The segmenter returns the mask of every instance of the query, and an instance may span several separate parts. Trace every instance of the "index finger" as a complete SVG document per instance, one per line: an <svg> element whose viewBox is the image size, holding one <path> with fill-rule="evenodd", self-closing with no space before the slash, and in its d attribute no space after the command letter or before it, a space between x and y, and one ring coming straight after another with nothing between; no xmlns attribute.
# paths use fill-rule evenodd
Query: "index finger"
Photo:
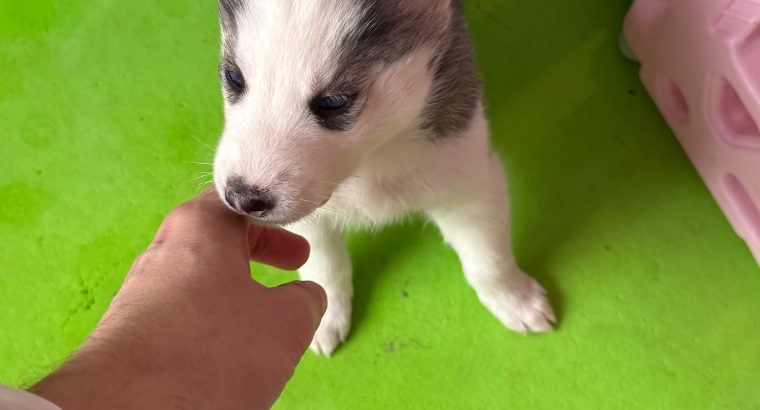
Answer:
<svg viewBox="0 0 760 410"><path fill-rule="evenodd" d="M265 227L252 224L249 229L248 238L249 243L251 260L286 270L294 270L300 267L307 261L310 251L310 247L305 238L280 228Z"/></svg>
<svg viewBox="0 0 760 410"><path fill-rule="evenodd" d="M227 243L240 249L248 257L248 223L247 218L234 212L225 206L213 187L205 190L198 196L174 209L165 219L161 225L153 241L153 245L159 245L165 242L204 242Z"/></svg>

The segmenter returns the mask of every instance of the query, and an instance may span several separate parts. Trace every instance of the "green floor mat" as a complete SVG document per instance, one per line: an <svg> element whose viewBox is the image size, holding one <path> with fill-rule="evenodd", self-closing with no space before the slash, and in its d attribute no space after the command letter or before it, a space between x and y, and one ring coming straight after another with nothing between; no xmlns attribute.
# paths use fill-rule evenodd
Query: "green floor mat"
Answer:
<svg viewBox="0 0 760 410"><path fill-rule="evenodd" d="M454 253L442 244L436 228L416 219L376 234L358 233L349 238L356 271L355 322L348 342L330 360L308 353L276 408L286 409L760 409L760 271L742 241L736 237L637 79L637 65L624 59L617 50L617 36L629 1L472 0L465 2L485 80L494 144L508 162L514 203L515 250L521 265L547 287L561 322L556 333L526 337L506 331L481 305L465 282ZM208 182L213 149L222 127L221 96L216 75L219 43L215 0L139 0L120 2L104 0L0 1L0 345L0 382L18 386L33 381L73 351L98 321L136 255L147 245L164 214ZM255 276L271 285L296 276L256 266Z"/></svg>

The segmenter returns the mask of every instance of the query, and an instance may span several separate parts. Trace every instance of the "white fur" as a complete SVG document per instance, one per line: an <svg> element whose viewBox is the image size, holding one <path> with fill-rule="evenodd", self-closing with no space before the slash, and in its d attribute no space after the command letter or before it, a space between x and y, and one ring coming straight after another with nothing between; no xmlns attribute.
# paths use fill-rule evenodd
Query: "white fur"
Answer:
<svg viewBox="0 0 760 410"><path fill-rule="evenodd" d="M366 133L356 132L339 134L325 129L309 118L307 104L315 84L330 78L335 71L334 50L338 49L341 33L349 29L344 22L355 20L357 11L343 6L341 1L309 1L261 0L246 3L248 8L238 16L236 62L247 82L247 92L239 103L225 105L225 129L215 163L215 184L223 186L228 175L242 175L249 184L270 188L279 200L271 222L286 223L307 215L317 205L327 200L335 184L346 177L359 160L359 150L370 142Z"/></svg>
<svg viewBox="0 0 760 410"><path fill-rule="evenodd" d="M379 227L417 210L425 213L439 226L447 242L458 252L466 277L485 306L507 327L519 332L550 330L554 317L541 286L518 269L511 250L507 187L501 162L491 150L482 106L468 129L433 142L427 132L420 130L421 117L431 88L432 78L428 65L433 50L420 50L377 72L367 91L367 103L357 123L347 132L328 131L309 119L306 102L315 83L331 76L336 68L334 59L339 35L356 13L347 1L330 1L258 0L238 22L238 63L249 84L248 93L238 104L226 106L227 123L217 156L215 174L217 186L222 188L228 175L241 175L247 183L270 188L278 202L269 222L281 223L307 238L313 246L310 259L300 271L302 278L320 283L328 292L328 308L311 346L315 351L329 355L346 337L350 328L352 287L350 259L341 234L347 227Z"/></svg>
<svg viewBox="0 0 760 410"><path fill-rule="evenodd" d="M330 304L312 345L313 350L329 355L344 340L349 330L351 311L351 266L340 234L346 227L365 226L381 226L415 210L423 211L439 226L446 240L458 253L466 276L482 302L506 327L519 332L541 332L551 330L555 317L546 299L544 290L531 278L520 271L512 254L509 233L509 207L503 170L499 159L490 151L485 120L481 113L469 130L436 146L413 139L392 143L372 155L365 167L356 172L355 176L341 184L329 202L308 218L290 227L316 245L308 262L301 270L302 278L322 284L327 290Z"/></svg>

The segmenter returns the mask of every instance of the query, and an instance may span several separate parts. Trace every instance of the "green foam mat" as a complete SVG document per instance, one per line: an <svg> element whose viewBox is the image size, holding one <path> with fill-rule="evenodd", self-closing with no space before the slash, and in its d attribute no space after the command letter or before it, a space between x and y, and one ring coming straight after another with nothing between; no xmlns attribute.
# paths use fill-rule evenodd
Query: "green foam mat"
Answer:
<svg viewBox="0 0 760 410"><path fill-rule="evenodd" d="M375 234L357 233L349 238L355 269L355 320L349 340L330 360L307 353L276 409L760 409L760 272L743 242L737 238L640 84L636 64L624 59L617 50L617 38L628 1L470 0L466 4L486 85L488 110L496 148L508 162L513 197L515 250L520 264L546 286L559 315L560 327L552 334L525 337L505 330L482 306L466 284L454 253L443 244L435 228L418 218ZM148 244L163 215L209 180L210 162L223 122L217 71L219 42L215 1L163 0L110 1L106 0L0 1L0 382L20 387L35 380L73 351L101 317L134 258ZM295 275L256 266L254 276L270 285L293 279Z"/></svg>

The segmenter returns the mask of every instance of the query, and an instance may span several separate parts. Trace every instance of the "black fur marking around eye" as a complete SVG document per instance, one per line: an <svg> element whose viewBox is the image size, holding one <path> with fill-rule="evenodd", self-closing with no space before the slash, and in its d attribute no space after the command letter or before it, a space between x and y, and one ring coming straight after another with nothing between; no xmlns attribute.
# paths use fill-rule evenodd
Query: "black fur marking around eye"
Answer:
<svg viewBox="0 0 760 410"><path fill-rule="evenodd" d="M234 103L240 100L246 89L245 79L241 71L235 64L225 60L220 67L220 78L225 97L230 103Z"/></svg>
<svg viewBox="0 0 760 410"><path fill-rule="evenodd" d="M228 67L224 69L225 79L228 86L236 92L241 93L245 88L245 81L242 74L238 68L234 67Z"/></svg>
<svg viewBox="0 0 760 410"><path fill-rule="evenodd" d="M450 20L423 11L411 16L402 12L407 5L404 0L360 0L364 13L355 29L343 39L339 56L339 68L337 78L332 79L332 84L348 84L362 85L373 67L391 64L412 52L426 46L434 46L436 51L429 67L433 76L432 90L422 118L422 128L430 131L433 138L444 137L466 129L474 116L481 99L481 83L475 60L471 42L463 16L460 0L449 0ZM335 85L330 85L326 89L334 89Z"/></svg>
<svg viewBox="0 0 760 410"><path fill-rule="evenodd" d="M349 129L361 112L362 103L358 98L358 94L334 94L320 93L310 101L310 110L320 125L328 129L336 131L345 131ZM333 104L337 98L345 103L338 106Z"/></svg>

